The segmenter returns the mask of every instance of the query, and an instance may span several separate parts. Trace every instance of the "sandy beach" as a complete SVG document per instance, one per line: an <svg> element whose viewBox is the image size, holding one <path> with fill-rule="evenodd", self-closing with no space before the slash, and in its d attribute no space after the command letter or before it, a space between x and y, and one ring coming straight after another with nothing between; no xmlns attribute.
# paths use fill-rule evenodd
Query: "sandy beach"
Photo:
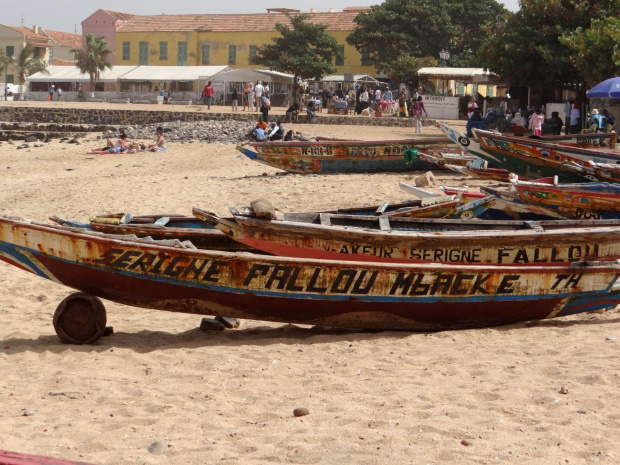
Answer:
<svg viewBox="0 0 620 465"><path fill-rule="evenodd" d="M315 464L485 464L492 463L543 464L618 463L620 459L620 316L614 311L496 328L435 333L349 332L244 320L238 330L210 333L199 330L201 316L144 310L104 301L114 334L88 346L63 345L54 332L52 317L58 303L73 290L0 262L0 449L106 465L131 464L253 464L276 463ZM17 150L18 143L0 143L0 213L46 222L53 215L84 221L91 215L108 212L191 214L193 205L226 214L230 205L243 206L258 198L268 198L279 210L314 210L410 199L397 185L423 173L355 175L288 175L245 158L232 144L168 143L168 153L87 155L88 149L101 145L94 133L75 145L54 141L44 146ZM306 135L374 140L412 138L414 128L290 124L286 126ZM481 182L436 170L437 184L476 187ZM295 418L293 409L307 407L309 415ZM161 449L150 453L147 446L160 440ZM423 135L439 134L434 128L425 126Z"/></svg>

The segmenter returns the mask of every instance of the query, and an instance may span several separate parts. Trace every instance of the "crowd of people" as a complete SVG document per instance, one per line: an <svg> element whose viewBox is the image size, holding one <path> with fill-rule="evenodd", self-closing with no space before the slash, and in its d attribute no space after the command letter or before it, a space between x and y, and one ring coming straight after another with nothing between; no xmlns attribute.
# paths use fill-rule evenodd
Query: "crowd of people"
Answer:
<svg viewBox="0 0 620 465"><path fill-rule="evenodd" d="M583 130L581 104L568 99L564 107L565 119L560 118L559 111L552 111L550 118L545 117L544 107L529 108L524 106L516 110L507 109L504 115L499 115L492 110L482 117L481 110L473 98L468 104L468 119L473 122L483 122L485 126L492 123L508 125L511 132L522 134L528 132L535 136L546 134L561 135L563 130L565 135L583 132L608 132L614 129L615 117L606 109L599 110L593 109L587 121L587 128Z"/></svg>

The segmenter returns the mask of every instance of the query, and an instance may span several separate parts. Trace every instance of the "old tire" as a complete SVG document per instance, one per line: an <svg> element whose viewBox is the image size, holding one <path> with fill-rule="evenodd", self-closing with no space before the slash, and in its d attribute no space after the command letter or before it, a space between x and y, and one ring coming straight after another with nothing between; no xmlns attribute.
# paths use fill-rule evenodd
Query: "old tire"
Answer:
<svg viewBox="0 0 620 465"><path fill-rule="evenodd" d="M53 320L53 324L57 334L62 342L70 344L91 344L97 341L103 334L106 328L106 324L107 320L105 308L100 299L87 293L79 292L70 295L63 300L58 306L55 312Z"/></svg>

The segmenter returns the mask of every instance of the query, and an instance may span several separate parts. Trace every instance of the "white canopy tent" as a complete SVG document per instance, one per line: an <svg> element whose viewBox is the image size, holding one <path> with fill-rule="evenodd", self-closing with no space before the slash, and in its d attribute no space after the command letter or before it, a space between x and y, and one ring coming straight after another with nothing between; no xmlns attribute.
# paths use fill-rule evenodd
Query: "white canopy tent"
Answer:
<svg viewBox="0 0 620 465"><path fill-rule="evenodd" d="M121 90L126 91L135 91L160 90L166 88L176 91L197 91L201 90L200 81L201 76L213 76L226 71L234 69L229 66L140 66L122 76L119 80L121 84Z"/></svg>
<svg viewBox="0 0 620 465"><path fill-rule="evenodd" d="M433 79L454 80L462 82L476 82L480 83L487 82L494 75L484 68L464 68L442 67L425 67L418 70L418 75L427 79Z"/></svg>
<svg viewBox="0 0 620 465"><path fill-rule="evenodd" d="M200 88L204 87L209 80L211 80L215 91L216 101L225 94L226 103L228 103L230 94L235 87L239 95L238 100L241 104L241 95L247 83L251 82L255 83L260 80L263 84L267 83L270 87L271 101L272 105L281 105L287 97L292 92L293 75L283 73L269 70L261 70L247 68L233 69L213 75L204 75L200 77Z"/></svg>
<svg viewBox="0 0 620 465"><path fill-rule="evenodd" d="M247 83L252 82L256 83L259 79L261 82L276 83L274 82L292 84L293 79L293 75L267 70L259 70L247 68L241 68L239 69L233 69L217 74L217 76L211 75L202 75L200 79L202 83L211 80L216 79L219 81L234 83Z"/></svg>
<svg viewBox="0 0 620 465"><path fill-rule="evenodd" d="M381 82L367 74L346 74L344 75L332 75L326 76L320 80L321 82L328 83L341 83L345 82L352 83L365 83L378 84Z"/></svg>
<svg viewBox="0 0 620 465"><path fill-rule="evenodd" d="M56 83L65 82L89 82L91 77L87 74L81 73L77 67L73 66L50 66L46 68L47 73L39 72L27 77L26 80L30 82ZM118 79L136 68L136 66L115 66L110 70L106 69L100 73L99 82L116 82Z"/></svg>
<svg viewBox="0 0 620 465"><path fill-rule="evenodd" d="M139 66L119 78L120 81L142 81L159 82L182 81L198 81L202 75L212 76L233 69L231 66Z"/></svg>

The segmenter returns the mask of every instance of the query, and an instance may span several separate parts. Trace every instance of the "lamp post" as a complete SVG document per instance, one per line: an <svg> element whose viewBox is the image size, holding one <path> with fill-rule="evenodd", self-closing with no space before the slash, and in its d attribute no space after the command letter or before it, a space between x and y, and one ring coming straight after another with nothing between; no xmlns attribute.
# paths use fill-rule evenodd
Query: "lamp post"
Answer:
<svg viewBox="0 0 620 465"><path fill-rule="evenodd" d="M442 65L445 67L450 57L450 52L444 49L442 49L439 54L442 61ZM443 79L442 82L442 94L445 95L445 79Z"/></svg>

